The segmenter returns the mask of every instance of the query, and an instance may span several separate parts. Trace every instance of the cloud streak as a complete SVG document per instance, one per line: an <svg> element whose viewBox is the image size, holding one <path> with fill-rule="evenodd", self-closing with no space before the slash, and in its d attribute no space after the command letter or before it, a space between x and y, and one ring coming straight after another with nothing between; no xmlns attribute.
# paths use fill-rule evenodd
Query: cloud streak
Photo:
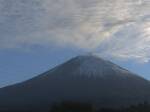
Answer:
<svg viewBox="0 0 150 112"><path fill-rule="evenodd" d="M14 48L26 46L39 45L43 46L56 45L63 45L67 44L90 51L95 51L104 55L125 59L134 59L146 62L150 60L150 11L150 0L86 0L36 0L1 0L0 3L0 48Z"/></svg>

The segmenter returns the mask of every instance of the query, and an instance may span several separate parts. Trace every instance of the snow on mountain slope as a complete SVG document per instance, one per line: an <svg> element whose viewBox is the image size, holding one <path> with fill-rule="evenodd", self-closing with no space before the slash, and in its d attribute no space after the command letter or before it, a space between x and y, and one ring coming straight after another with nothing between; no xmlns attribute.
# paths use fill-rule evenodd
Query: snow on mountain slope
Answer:
<svg viewBox="0 0 150 112"><path fill-rule="evenodd" d="M4 108L16 110L17 109L21 110L24 109L39 110L39 108L44 109L48 109L51 104L55 102L60 102L66 100L76 101L91 102L96 105L110 107L115 106L119 107L120 106L127 106L131 104L139 103L143 102L147 100L150 101L150 82L141 77L134 74L127 70L120 67L119 66L108 61L95 56L91 56L78 56L70 60L65 63L58 66L36 77L21 83L10 86L0 89L0 109Z"/></svg>
<svg viewBox="0 0 150 112"><path fill-rule="evenodd" d="M109 61L103 59L97 56L93 55L80 55L82 56L78 56L57 67L56 67L53 69L45 73L49 75L51 73L55 71L62 71L63 74L66 70L67 72L67 73L62 75L61 73L59 77L66 75L77 77L79 76L77 75L81 76L90 77L104 77L112 75L114 75L112 76L117 75L123 77L127 77L136 76L136 75L125 69ZM42 75L43 77L43 74Z"/></svg>
<svg viewBox="0 0 150 112"><path fill-rule="evenodd" d="M127 74L130 72L126 70L122 68L121 68L118 66L108 61L107 61L95 56L80 56L75 59L79 62L77 63L81 63L77 71L78 73L87 75L91 76L89 75L95 75L100 76L109 75L104 73L106 73L106 71L109 72L107 71L112 72L117 72L115 73L119 72L122 73Z"/></svg>

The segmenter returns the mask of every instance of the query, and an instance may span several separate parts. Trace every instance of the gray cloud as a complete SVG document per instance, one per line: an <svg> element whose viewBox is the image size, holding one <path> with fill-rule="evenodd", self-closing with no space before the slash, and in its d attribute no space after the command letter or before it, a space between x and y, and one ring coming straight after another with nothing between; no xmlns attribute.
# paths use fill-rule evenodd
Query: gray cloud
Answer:
<svg viewBox="0 0 150 112"><path fill-rule="evenodd" d="M150 58L150 11L150 0L41 0L1 0L0 3L0 48L13 48L22 47L25 45L29 47L33 45L49 46L50 44L57 45L63 45L68 44L87 50L92 51L96 51L105 55L115 57L119 57L125 59L135 59L143 61L148 61Z"/></svg>

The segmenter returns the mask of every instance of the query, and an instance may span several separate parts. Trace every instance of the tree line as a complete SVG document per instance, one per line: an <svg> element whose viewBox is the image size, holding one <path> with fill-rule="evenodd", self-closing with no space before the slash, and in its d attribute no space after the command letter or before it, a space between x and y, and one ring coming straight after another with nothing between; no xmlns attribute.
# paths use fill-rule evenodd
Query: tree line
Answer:
<svg viewBox="0 0 150 112"><path fill-rule="evenodd" d="M102 108L96 109L93 105L88 103L72 102L63 102L59 104L54 104L51 108L49 112L150 112L150 104L147 102L142 103L137 105L131 105L130 107L122 108Z"/></svg>

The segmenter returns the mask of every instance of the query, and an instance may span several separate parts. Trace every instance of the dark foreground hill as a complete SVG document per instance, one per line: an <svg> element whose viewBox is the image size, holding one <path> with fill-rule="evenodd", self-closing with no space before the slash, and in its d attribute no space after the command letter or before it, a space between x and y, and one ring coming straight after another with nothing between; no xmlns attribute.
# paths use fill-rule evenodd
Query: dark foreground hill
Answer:
<svg viewBox="0 0 150 112"><path fill-rule="evenodd" d="M69 101L82 102L91 103L98 107L114 107L129 106L133 104L137 104L142 103L145 101L150 101L150 82L139 76L108 61L102 59L95 56L79 56L70 60L65 63L60 65L49 71L36 77L22 83L14 85L0 89L0 111L10 110L19 111L24 111L22 110L29 111L29 110L38 111L49 110L50 106L54 103L65 101Z"/></svg>

